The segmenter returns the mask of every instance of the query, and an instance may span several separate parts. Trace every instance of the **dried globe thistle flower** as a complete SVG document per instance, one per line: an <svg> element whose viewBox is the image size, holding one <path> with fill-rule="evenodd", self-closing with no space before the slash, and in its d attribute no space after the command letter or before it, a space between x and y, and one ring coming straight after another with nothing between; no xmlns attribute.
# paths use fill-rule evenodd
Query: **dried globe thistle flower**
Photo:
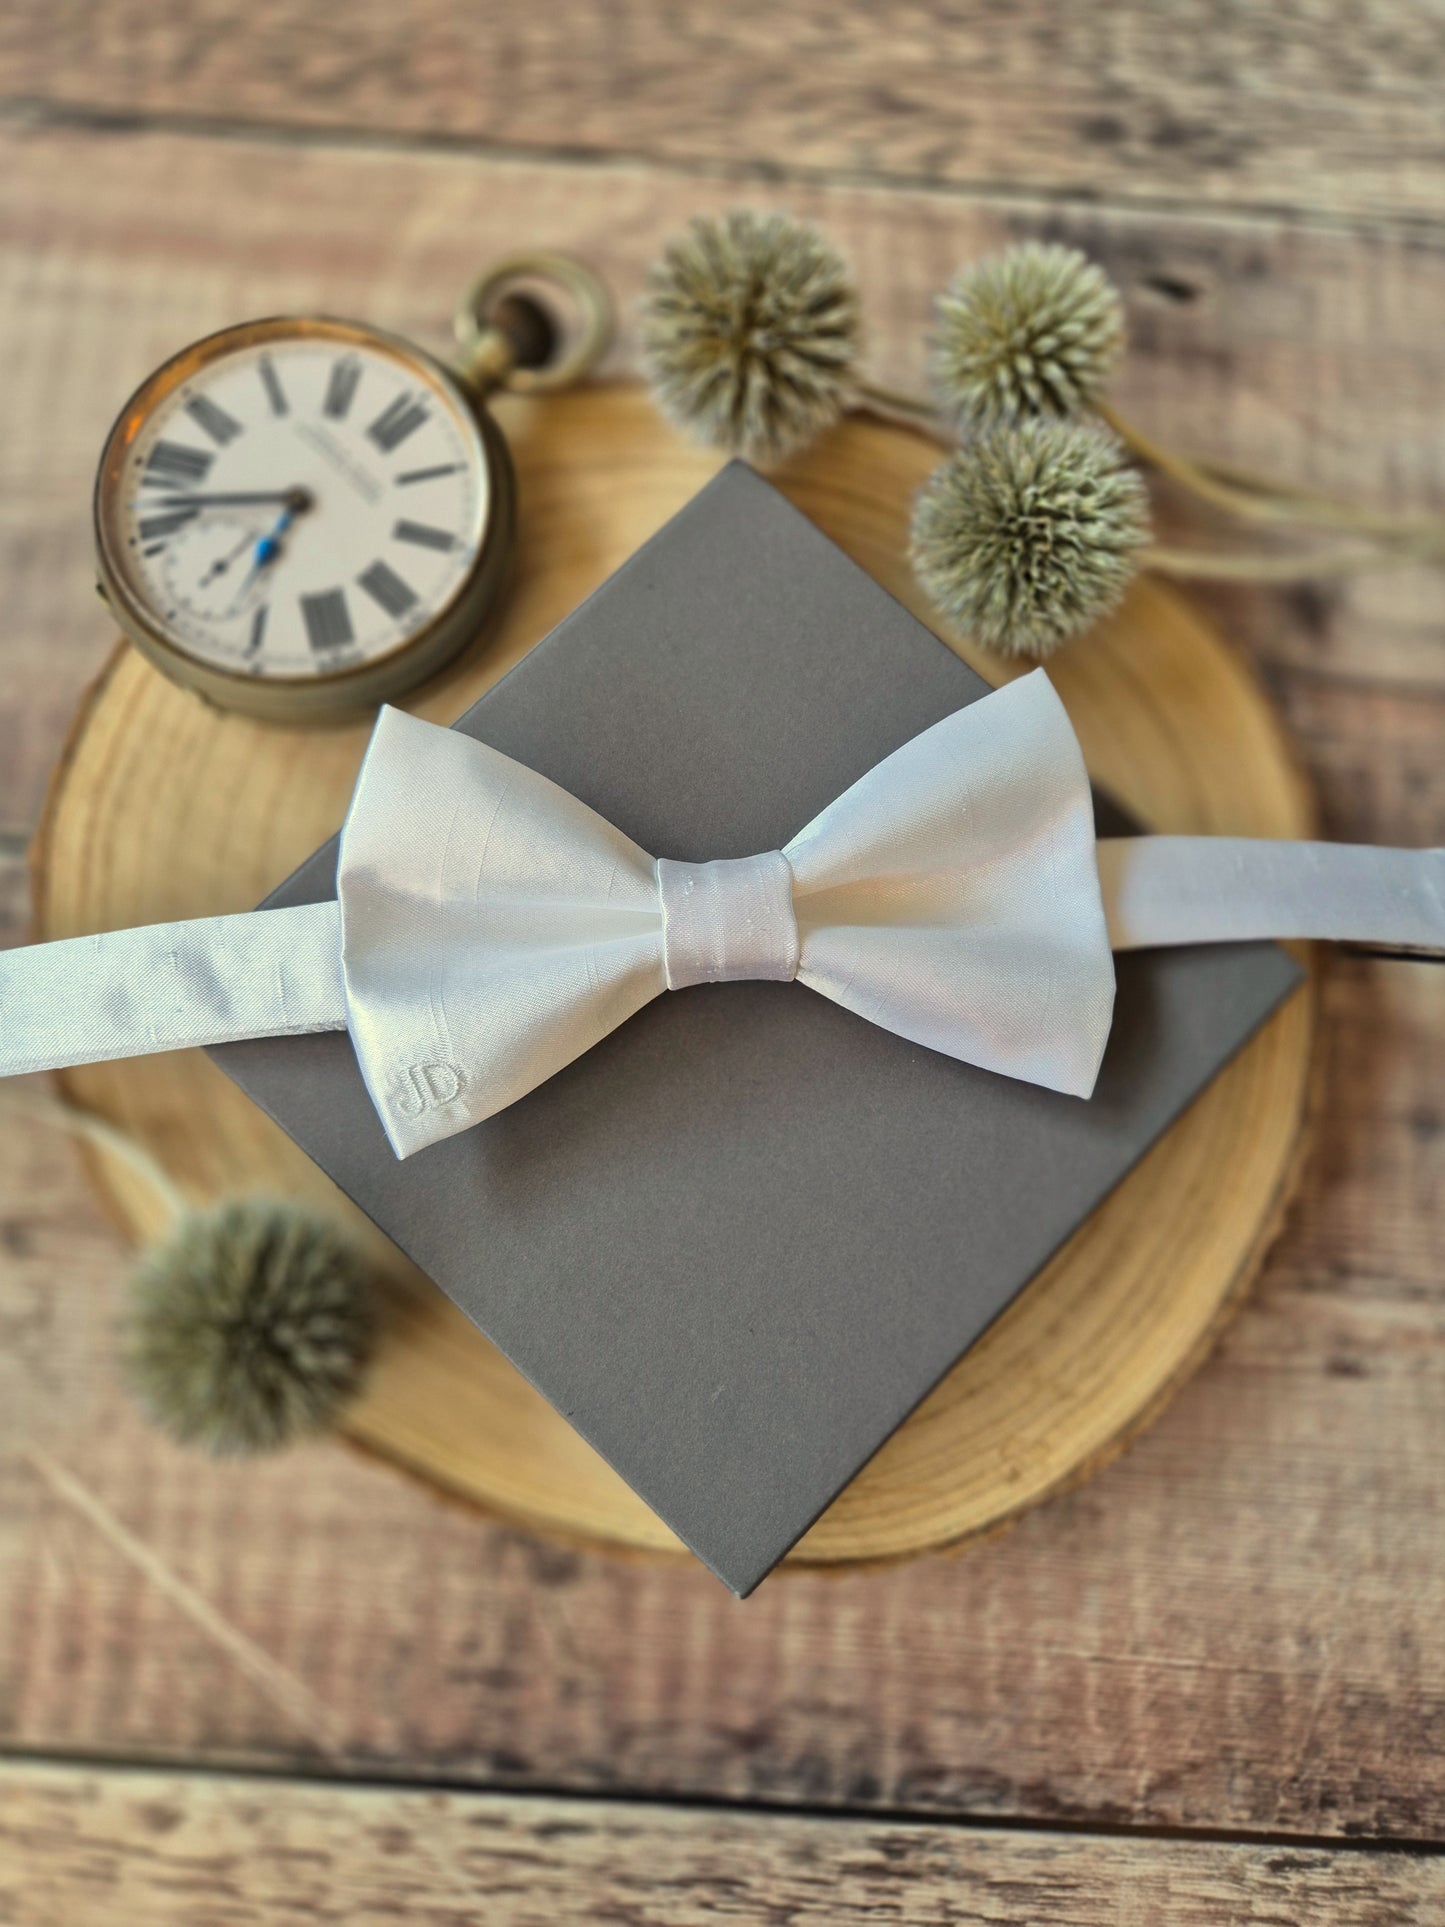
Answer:
<svg viewBox="0 0 1445 1927"><path fill-rule="evenodd" d="M976 642L1006 655L1043 657L1117 604L1149 535L1146 490L1113 437L1093 426L1033 420L1014 427L996 428L949 456L917 493L912 519L912 558L918 578L945 616Z"/></svg>
<svg viewBox="0 0 1445 1927"><path fill-rule="evenodd" d="M783 215L735 209L720 218L696 217L651 269L642 312L642 351L656 400L670 420L706 443L758 458L775 459L807 444L837 422L849 400L860 343L859 300L847 264L818 230Z"/></svg>
<svg viewBox="0 0 1445 1927"><path fill-rule="evenodd" d="M1102 269L1075 248L1027 242L962 269L938 303L932 376L944 407L980 427L1041 416L1070 417L1095 407L1125 345L1122 301Z"/></svg>
<svg viewBox="0 0 1445 1927"><path fill-rule="evenodd" d="M126 1362L133 1389L149 1416L174 1438L221 1456L249 1455L274 1449L297 1436L326 1427L359 1386L371 1349L375 1321L370 1285L358 1254L328 1222L286 1203L243 1199L181 1219L169 1241L148 1254L136 1276L126 1336Z"/></svg>

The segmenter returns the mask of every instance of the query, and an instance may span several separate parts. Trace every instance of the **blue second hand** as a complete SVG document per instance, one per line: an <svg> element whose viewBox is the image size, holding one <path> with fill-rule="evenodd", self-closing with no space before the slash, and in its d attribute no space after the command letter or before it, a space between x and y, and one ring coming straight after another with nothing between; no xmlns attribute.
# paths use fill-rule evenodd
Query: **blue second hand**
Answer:
<svg viewBox="0 0 1445 1927"><path fill-rule="evenodd" d="M264 568L268 566L281 551L282 540L294 517L295 510L288 505L282 512L273 528L257 542L252 567L237 596L238 601L244 598Z"/></svg>

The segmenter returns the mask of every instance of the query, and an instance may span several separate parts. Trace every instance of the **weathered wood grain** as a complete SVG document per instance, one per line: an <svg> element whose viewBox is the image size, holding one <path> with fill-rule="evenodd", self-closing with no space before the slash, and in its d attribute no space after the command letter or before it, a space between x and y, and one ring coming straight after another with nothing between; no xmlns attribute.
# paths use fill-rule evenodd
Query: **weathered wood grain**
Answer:
<svg viewBox="0 0 1445 1927"><path fill-rule="evenodd" d="M0 832L26 833L65 722L112 639L93 592L87 508L94 463L113 414L136 381L188 338L248 314L309 308L356 314L442 345L453 295L481 259L526 240L577 248L608 273L627 310L663 237L696 209L721 205L734 191L718 181L569 165L10 127L0 135L0 332L8 378L0 395L0 575L5 583L6 678L0 688ZM1445 335L1445 244L1432 235L1336 234L1273 220L1241 221L816 187L769 184L765 195L824 221L854 255L866 293L877 368L900 383L920 379L930 296L958 260L1017 234L1067 235L1105 259L1128 296L1135 346L1119 399L1161 437L1391 506L1445 509ZM1439 574L1420 570L1289 596L1248 591L1209 598L1216 620L1255 651L1281 682L1389 683L1434 702L1445 689ZM1374 833L1407 839L1382 810ZM628 365L630 336L612 365Z"/></svg>
<svg viewBox="0 0 1445 1927"><path fill-rule="evenodd" d="M322 1786L298 1782L13 1764L0 1768L0 1910L11 1927L111 1927L128 1920L154 1927L288 1927L302 1919L322 1927L378 1927L401 1919L420 1927L560 1927L696 1927L729 1920L751 1927L831 1927L853 1920L923 1926L1098 1927L1105 1921L1179 1927L1309 1922L1311 1927L1426 1927L1445 1910L1445 1860L1400 1852L1318 1851L1289 1846L1116 1839L858 1820L752 1816L709 1810L467 1793Z"/></svg>
<svg viewBox="0 0 1445 1927"><path fill-rule="evenodd" d="M1445 1543L1440 1532L1445 1364L1439 1256L1445 1231L1443 972L1350 960L1333 973L1319 1140L1296 1212L1264 1280L1217 1355L1143 1441L1089 1486L965 1554L847 1578L786 1572L741 1606L691 1568L575 1551L495 1524L342 1447L315 1446L268 1465L212 1467L172 1450L139 1425L117 1384L113 1332L124 1265L80 1187L68 1148L7 1126L0 1160L5 1452L0 1469L0 1741L12 1748L350 1770L528 1787L1317 1835L1436 1838L1445 1828Z"/></svg>
<svg viewBox="0 0 1445 1927"><path fill-rule="evenodd" d="M1321 834L1334 840L1408 845L1433 845L1445 838L1445 700L1422 692L1402 692L1380 686L1350 685L1274 670L1269 677L1303 762L1312 776L1321 806Z"/></svg>
<svg viewBox="0 0 1445 1927"><path fill-rule="evenodd" d="M0 23L0 91L9 96L108 112L406 137L774 174L830 173L1012 195L1043 192L1154 203L1314 210L1328 217L1437 218L1445 206L1439 95L1445 64L1445 26L1428 0L1361 7L1342 0L1225 8L1210 0L1072 7L1036 0L1006 6L934 7L898 0L842 12L820 0L737 0L725 10L694 0L557 0L524 8L489 0L459 10L445 0L351 4L342 24L322 0L270 0L239 13L225 0L17 1Z"/></svg>

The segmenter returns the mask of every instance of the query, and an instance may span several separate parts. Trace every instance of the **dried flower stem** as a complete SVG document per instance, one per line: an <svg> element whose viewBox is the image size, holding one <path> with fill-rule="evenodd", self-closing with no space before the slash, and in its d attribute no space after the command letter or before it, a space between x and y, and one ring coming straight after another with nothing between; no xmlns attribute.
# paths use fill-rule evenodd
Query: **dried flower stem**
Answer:
<svg viewBox="0 0 1445 1927"><path fill-rule="evenodd" d="M875 410L885 415L900 414L923 421L936 430L941 441L947 440L936 406L930 399L907 392L893 389L865 378L859 378L855 384L855 394L865 411Z"/></svg>
<svg viewBox="0 0 1445 1927"><path fill-rule="evenodd" d="M1348 548L1319 550L1303 554L1276 554L1184 549L1149 545L1138 552L1138 565L1159 574L1186 579L1227 581L1265 585L1304 582L1326 576L1341 577L1387 569L1418 557L1377 549Z"/></svg>
<svg viewBox="0 0 1445 1927"><path fill-rule="evenodd" d="M173 1216L179 1218L191 1207L155 1157L125 1131L94 1114L68 1102L51 1097L0 1091L0 1108L86 1140L129 1165L151 1188Z"/></svg>
<svg viewBox="0 0 1445 1927"><path fill-rule="evenodd" d="M1421 555L1439 557L1445 554L1445 522L1422 518L1402 517L1353 505L1323 493L1285 483L1242 466L1209 459L1198 464L1203 473L1256 497L1270 498L1282 505L1281 526L1308 527L1323 530L1346 530L1383 541L1420 546Z"/></svg>
<svg viewBox="0 0 1445 1927"><path fill-rule="evenodd" d="M1100 398L1094 412L1143 461L1208 503L1246 519L1279 527L1315 527L1372 536L1405 547L1413 560L1445 556L1445 525L1392 516L1296 489L1247 469L1196 461L1168 450L1125 418L1108 402Z"/></svg>
<svg viewBox="0 0 1445 1927"><path fill-rule="evenodd" d="M1363 535L1401 546L1412 560L1445 559L1445 524L1426 519L1401 517L1359 507L1317 492L1298 488L1242 466L1213 461L1196 461L1164 448L1102 399L1094 412L1139 459L1213 505L1247 519L1277 527L1330 529ZM864 406L927 424L945 444L949 438L933 403L924 397L865 380L858 382L856 392Z"/></svg>
<svg viewBox="0 0 1445 1927"><path fill-rule="evenodd" d="M1196 462L1165 450L1101 400L1094 412L1137 457L1209 503L1278 530L1313 528L1376 538L1384 547L1324 549L1301 555L1277 555L1151 547L1140 554L1140 565L1180 578L1287 584L1324 576L1347 576L1407 565L1445 560L1445 525L1383 515L1305 491L1297 492L1249 470ZM953 444L934 404L923 397L862 379L855 388L861 406L887 417L903 416L925 428L945 447Z"/></svg>

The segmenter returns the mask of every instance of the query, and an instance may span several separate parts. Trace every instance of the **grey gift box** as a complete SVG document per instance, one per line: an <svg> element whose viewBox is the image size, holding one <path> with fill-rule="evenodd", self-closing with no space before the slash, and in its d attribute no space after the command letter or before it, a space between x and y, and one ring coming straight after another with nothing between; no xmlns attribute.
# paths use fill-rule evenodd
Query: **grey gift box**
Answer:
<svg viewBox="0 0 1445 1927"><path fill-rule="evenodd" d="M665 994L584 1057L504 1113L402 1163L390 1152L342 1034L228 1045L213 1053L226 1070L463 1310L730 1588L746 1595L1299 980L1298 967L1274 945L1245 945L1121 958L1115 1025L1096 1095L1087 1104L965 1066L882 1031L796 984L734 983ZM455 724L574 792L654 855L697 861L776 849L876 761L988 687L756 473L734 462ZM334 895L335 843L321 848L266 901L286 905Z"/></svg>

